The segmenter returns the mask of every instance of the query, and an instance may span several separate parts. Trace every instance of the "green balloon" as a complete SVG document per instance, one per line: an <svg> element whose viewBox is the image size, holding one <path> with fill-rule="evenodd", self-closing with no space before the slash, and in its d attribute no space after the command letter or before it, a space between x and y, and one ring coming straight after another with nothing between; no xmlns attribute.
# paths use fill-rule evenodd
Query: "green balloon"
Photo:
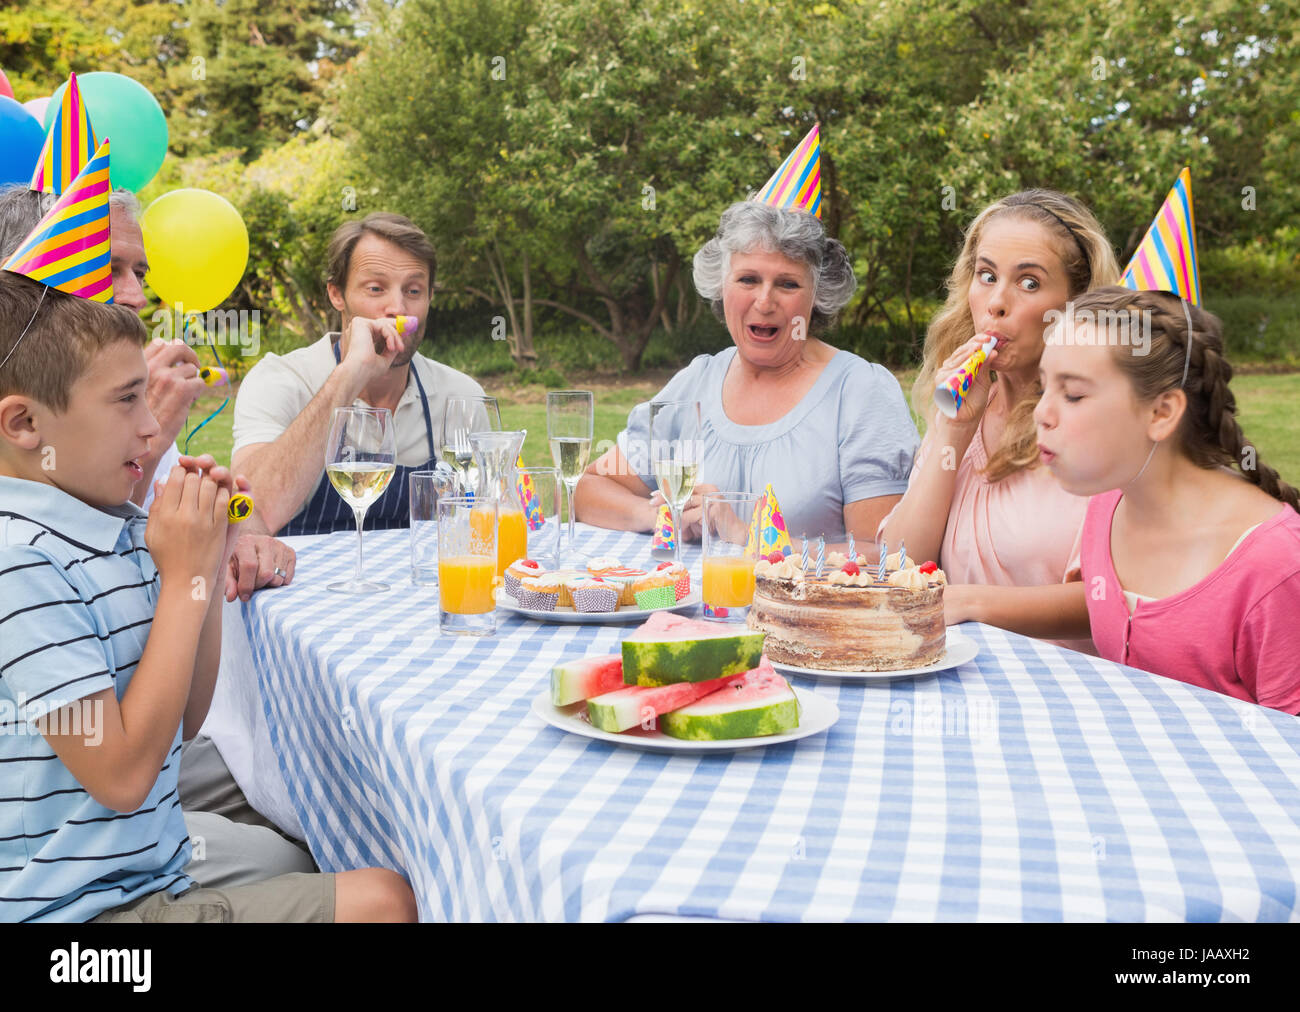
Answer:
<svg viewBox="0 0 1300 1012"><path fill-rule="evenodd" d="M168 127L163 111L149 90L131 78L114 72L93 72L77 76L78 86L88 111L96 139L100 143L110 139L110 178L113 187L137 191L149 183L161 167L168 148ZM60 105L67 85L65 81L52 96L46 108L45 125L47 132Z"/></svg>

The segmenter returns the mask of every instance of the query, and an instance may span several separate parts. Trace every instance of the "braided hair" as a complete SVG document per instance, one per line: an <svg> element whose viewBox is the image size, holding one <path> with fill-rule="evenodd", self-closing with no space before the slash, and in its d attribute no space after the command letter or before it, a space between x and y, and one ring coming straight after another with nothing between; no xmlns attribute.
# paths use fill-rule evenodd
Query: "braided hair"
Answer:
<svg viewBox="0 0 1300 1012"><path fill-rule="evenodd" d="M1238 422L1236 401L1229 385L1234 370L1223 354L1222 322L1217 317L1166 292L1136 291L1110 285L1085 294L1073 302L1075 312L1148 312L1150 323L1150 344L1145 355L1129 347L1114 347L1116 365L1127 375L1139 399L1146 402L1165 392L1183 388L1188 404L1176 434L1179 450L1200 467L1233 467L1269 495L1300 512L1300 494L1260 459L1257 449L1246 438Z"/></svg>

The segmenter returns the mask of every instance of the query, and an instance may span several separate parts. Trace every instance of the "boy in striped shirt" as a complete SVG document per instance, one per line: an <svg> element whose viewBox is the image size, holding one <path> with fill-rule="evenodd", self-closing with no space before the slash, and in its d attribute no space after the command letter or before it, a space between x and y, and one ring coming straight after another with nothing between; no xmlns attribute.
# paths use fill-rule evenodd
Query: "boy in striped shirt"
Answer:
<svg viewBox="0 0 1300 1012"><path fill-rule="evenodd" d="M219 661L222 575L235 536L226 511L232 492L247 487L210 459L184 457L161 484L148 517L128 501L141 473L139 462L159 430L145 403L144 326L131 311L67 296L12 273L0 272L0 920L125 921L320 921L414 919L414 899L404 878L383 868L326 875L294 874L225 890L197 888L184 872L191 854L177 792L181 742L200 728L212 696Z"/></svg>

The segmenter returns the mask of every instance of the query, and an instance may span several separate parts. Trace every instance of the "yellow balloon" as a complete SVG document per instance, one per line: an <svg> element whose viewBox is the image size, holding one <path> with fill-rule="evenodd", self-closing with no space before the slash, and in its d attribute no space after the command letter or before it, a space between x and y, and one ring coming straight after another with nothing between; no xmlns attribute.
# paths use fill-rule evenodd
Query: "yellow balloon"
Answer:
<svg viewBox="0 0 1300 1012"><path fill-rule="evenodd" d="M248 259L249 243L247 229L237 209L226 199L208 190L188 188L168 192L151 203L140 218L149 269L146 281L165 303L185 311L204 312L217 306L233 292L243 275Z"/></svg>

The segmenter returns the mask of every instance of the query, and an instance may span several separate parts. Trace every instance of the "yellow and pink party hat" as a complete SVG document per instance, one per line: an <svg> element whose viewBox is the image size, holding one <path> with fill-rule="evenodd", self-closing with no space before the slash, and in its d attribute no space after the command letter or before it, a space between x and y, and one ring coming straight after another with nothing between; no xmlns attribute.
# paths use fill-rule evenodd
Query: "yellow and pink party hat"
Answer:
<svg viewBox="0 0 1300 1012"><path fill-rule="evenodd" d="M537 530L545 524L545 519L542 515L540 503L531 475L525 473L525 466L521 453L517 458L516 466L517 472L517 489L523 508L528 530L533 531Z"/></svg>
<svg viewBox="0 0 1300 1012"><path fill-rule="evenodd" d="M1185 166L1121 277L1120 284L1133 290L1171 292L1198 306L1201 301L1190 175L1190 169Z"/></svg>
<svg viewBox="0 0 1300 1012"><path fill-rule="evenodd" d="M30 184L30 189L37 192L59 195L65 191L94 156L98 146L87 109L81 95L75 73L72 73L47 135Z"/></svg>
<svg viewBox="0 0 1300 1012"><path fill-rule="evenodd" d="M1 269L26 276L63 292L100 302L113 302L113 293L110 258L109 163L109 143L106 138L91 159L5 263Z"/></svg>
<svg viewBox="0 0 1300 1012"><path fill-rule="evenodd" d="M651 550L652 554L658 550L671 551L675 548L676 535L669 506L663 503L660 507L656 520L653 533Z"/></svg>
<svg viewBox="0 0 1300 1012"><path fill-rule="evenodd" d="M776 207L806 211L820 217L821 202L819 125L815 125L753 199Z"/></svg>
<svg viewBox="0 0 1300 1012"><path fill-rule="evenodd" d="M746 548L746 555L756 550L758 558L766 557L775 551L785 556L792 554L793 548L779 504L772 486L769 482L760 498L751 522Z"/></svg>

